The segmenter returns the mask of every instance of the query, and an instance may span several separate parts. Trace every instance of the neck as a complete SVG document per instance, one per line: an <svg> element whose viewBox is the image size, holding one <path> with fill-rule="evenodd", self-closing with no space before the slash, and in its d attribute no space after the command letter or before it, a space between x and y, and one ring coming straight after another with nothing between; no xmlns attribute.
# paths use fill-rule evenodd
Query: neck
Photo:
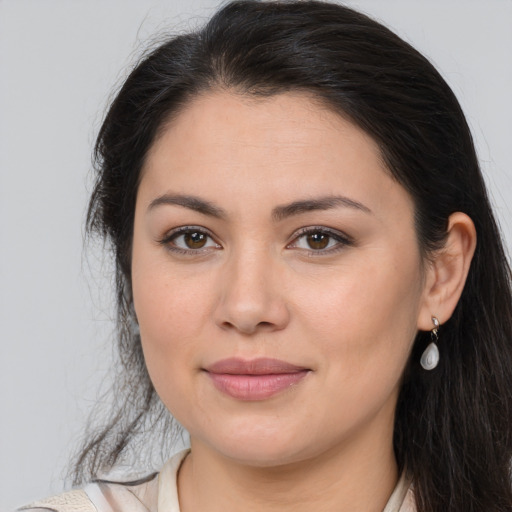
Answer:
<svg viewBox="0 0 512 512"><path fill-rule="evenodd" d="M327 512L382 512L398 480L397 467L393 452L391 438L386 442L377 435L363 437L360 442L351 442L304 460L272 467L256 467L224 457L200 442L192 440L192 450L180 469L178 483L181 512L218 512L228 510L235 512L250 512L254 511L277 512L321 510Z"/></svg>

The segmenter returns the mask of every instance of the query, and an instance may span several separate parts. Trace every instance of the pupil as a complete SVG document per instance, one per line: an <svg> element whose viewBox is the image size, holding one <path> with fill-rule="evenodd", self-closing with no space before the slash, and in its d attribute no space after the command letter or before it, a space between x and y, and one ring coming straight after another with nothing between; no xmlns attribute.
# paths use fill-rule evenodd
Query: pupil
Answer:
<svg viewBox="0 0 512 512"><path fill-rule="evenodd" d="M307 236L307 241L310 248L317 250L326 248L329 242L329 236L325 234L319 233L315 233Z"/></svg>
<svg viewBox="0 0 512 512"><path fill-rule="evenodd" d="M184 239L187 246L194 249L198 248L202 248L206 242L206 235L202 233L196 232L193 232L184 234Z"/></svg>

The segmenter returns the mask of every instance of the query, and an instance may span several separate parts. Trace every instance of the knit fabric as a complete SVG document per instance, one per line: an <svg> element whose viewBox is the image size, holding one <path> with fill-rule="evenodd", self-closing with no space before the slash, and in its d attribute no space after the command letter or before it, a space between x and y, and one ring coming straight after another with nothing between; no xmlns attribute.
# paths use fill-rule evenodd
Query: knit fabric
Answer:
<svg viewBox="0 0 512 512"><path fill-rule="evenodd" d="M18 510L23 511L37 512L41 511L74 512L98 512L96 508L90 500L84 490L73 490L44 500L38 501Z"/></svg>

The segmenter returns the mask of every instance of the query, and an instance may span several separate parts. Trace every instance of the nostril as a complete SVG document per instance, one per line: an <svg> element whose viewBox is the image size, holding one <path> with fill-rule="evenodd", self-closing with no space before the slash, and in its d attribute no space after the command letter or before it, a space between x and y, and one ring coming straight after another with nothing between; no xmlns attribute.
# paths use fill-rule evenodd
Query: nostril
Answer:
<svg viewBox="0 0 512 512"><path fill-rule="evenodd" d="M253 334L258 331L273 330L277 328L272 322L264 321L255 324L248 322L247 323L241 322L237 324L229 321L225 321L221 323L221 327L228 330L233 329L240 331L246 334Z"/></svg>

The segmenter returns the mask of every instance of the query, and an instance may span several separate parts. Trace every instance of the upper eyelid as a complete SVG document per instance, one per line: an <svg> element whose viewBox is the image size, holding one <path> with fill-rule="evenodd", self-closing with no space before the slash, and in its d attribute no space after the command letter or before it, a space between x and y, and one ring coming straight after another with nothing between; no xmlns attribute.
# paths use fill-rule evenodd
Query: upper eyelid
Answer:
<svg viewBox="0 0 512 512"><path fill-rule="evenodd" d="M308 234L313 233L321 232L341 241L348 243L353 243L353 238L338 229L317 225L313 225L303 227L297 230L289 237L289 241L286 245L287 247L299 238ZM222 246L217 237L208 229L202 226L194 225L186 225L182 226L179 226L168 231L157 240L163 244L171 242L172 238L191 231L196 231L204 233L208 236L217 244Z"/></svg>
<svg viewBox="0 0 512 512"><path fill-rule="evenodd" d="M310 226L301 228L292 235L291 240L292 241L301 236L306 235L312 233L321 232L339 239L345 240L349 242L353 242L353 238L341 231L337 229L331 228L324 226Z"/></svg>
<svg viewBox="0 0 512 512"><path fill-rule="evenodd" d="M159 241L164 242L171 240L172 237L189 232L196 231L206 234L208 236L217 243L219 243L216 236L208 229L201 226L189 225L181 226L172 229L165 232L163 236L159 237Z"/></svg>
<svg viewBox="0 0 512 512"><path fill-rule="evenodd" d="M218 242L216 238L208 229L198 226L190 226L180 226L167 231L163 236L156 239L157 243L162 246L168 251L177 255L179 254L193 256L193 255L197 256L204 255L211 252L213 250L223 249L223 246ZM199 232L204 234L213 242L214 246L209 246L197 248L191 248L181 247L174 241L188 232Z"/></svg>

